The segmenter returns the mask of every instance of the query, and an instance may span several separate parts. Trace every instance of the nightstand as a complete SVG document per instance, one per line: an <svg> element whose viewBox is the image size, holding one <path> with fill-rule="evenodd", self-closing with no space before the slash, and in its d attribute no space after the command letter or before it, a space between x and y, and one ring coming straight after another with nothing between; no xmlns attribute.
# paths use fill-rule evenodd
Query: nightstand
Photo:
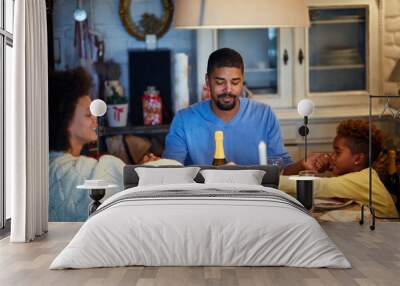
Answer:
<svg viewBox="0 0 400 286"><path fill-rule="evenodd" d="M104 197L106 189L110 188L114 188L118 186L117 185L111 184L103 180L85 180L85 184L77 186L78 189L85 189L89 191L89 195L92 200L88 207L88 212L89 216L94 212L97 210L97 209L101 204L100 200Z"/></svg>
<svg viewBox="0 0 400 286"><path fill-rule="evenodd" d="M297 200L302 203L304 207L308 210L311 210L313 207L313 181L316 180L320 179L319 177L311 176L290 176L289 179L292 180L296 181L296 186Z"/></svg>

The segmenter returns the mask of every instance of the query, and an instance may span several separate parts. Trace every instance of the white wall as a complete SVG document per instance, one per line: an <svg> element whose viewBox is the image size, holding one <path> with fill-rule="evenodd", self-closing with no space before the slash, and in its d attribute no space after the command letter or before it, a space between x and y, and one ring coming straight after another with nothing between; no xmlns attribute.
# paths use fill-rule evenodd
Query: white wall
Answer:
<svg viewBox="0 0 400 286"><path fill-rule="evenodd" d="M396 83L388 82L388 78L395 65L397 60L400 59L400 0L384 0L384 9L385 25L383 37L383 76L384 86L383 84L385 94L397 94L398 86Z"/></svg>

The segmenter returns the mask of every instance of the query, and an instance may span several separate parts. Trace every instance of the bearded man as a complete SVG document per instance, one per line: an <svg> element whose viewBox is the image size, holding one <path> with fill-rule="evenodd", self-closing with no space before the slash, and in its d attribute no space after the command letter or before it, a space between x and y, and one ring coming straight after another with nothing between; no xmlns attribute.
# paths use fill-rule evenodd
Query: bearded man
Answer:
<svg viewBox="0 0 400 286"><path fill-rule="evenodd" d="M262 141L266 142L268 156L278 156L282 158L285 166L290 165L292 161L283 144L279 123L270 106L253 100L240 97L244 86L244 67L243 60L240 54L234 50L228 48L224 48L215 51L209 56L207 68L206 81L211 96L209 100L200 102L178 112L174 118L167 136L165 150L162 157L176 160L185 165L210 165L213 160L215 144L214 139L214 131L221 130L224 134L224 149L226 160L239 165L259 165L258 144Z"/></svg>

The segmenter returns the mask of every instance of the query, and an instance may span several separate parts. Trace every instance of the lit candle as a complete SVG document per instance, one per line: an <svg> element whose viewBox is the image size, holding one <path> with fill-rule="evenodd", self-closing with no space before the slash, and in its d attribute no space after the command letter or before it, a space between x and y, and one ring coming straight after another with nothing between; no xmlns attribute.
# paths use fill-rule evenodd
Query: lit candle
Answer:
<svg viewBox="0 0 400 286"><path fill-rule="evenodd" d="M267 165L267 147L265 142L263 141L261 141L258 146L259 156L259 164L262 165Z"/></svg>

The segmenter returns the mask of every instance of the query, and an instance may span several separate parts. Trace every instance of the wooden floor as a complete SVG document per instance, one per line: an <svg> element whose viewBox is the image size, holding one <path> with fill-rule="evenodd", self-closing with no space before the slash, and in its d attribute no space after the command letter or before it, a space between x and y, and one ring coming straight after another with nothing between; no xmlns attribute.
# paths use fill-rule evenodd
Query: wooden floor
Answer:
<svg viewBox="0 0 400 286"><path fill-rule="evenodd" d="M59 253L80 227L81 223L50 223L48 234L32 243L24 244L11 244L7 238L0 241L0 285L4 286L31 285L66 285L70 286L79 285L138 285L142 286L165 285L169 286L190 285L253 285L257 286L268 285L400 285L400 222L378 223L375 231L370 231L367 225L361 226L356 223L324 223L323 227L347 257L352 264L353 268L348 270L332 269L311 269L280 267L132 267L77 270L48 270L49 265L54 258Z"/></svg>

